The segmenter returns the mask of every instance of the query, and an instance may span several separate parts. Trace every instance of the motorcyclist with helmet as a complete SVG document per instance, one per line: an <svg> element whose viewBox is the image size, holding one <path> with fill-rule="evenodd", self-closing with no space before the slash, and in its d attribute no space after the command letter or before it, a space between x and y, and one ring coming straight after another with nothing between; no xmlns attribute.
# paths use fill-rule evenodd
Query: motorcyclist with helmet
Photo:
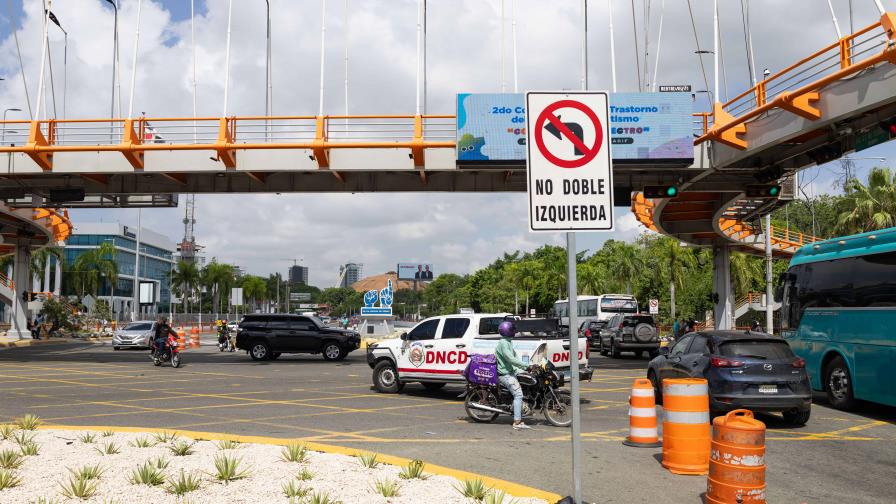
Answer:
<svg viewBox="0 0 896 504"><path fill-rule="evenodd" d="M167 342L169 334L177 338L177 334L169 325L166 317L159 317L156 325L155 332L153 336L154 343L153 348L153 352L157 352L161 355L168 351L168 346Z"/></svg>
<svg viewBox="0 0 896 504"><path fill-rule="evenodd" d="M520 371L526 370L528 366L517 355L512 345L511 339L516 335L516 325L508 319L499 324L498 331L501 337L495 349L499 382L513 395L513 414L514 418L512 426L516 430L531 428L522 421L522 411L523 391L515 375Z"/></svg>

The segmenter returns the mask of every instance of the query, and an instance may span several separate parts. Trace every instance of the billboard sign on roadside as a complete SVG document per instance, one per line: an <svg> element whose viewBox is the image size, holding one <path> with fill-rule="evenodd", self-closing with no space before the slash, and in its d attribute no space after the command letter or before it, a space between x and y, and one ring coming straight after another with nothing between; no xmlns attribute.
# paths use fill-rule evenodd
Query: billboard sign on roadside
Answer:
<svg viewBox="0 0 896 504"><path fill-rule="evenodd" d="M399 280L422 281L432 281L434 278L434 274L432 264L428 263L398 263L397 268L398 278Z"/></svg>

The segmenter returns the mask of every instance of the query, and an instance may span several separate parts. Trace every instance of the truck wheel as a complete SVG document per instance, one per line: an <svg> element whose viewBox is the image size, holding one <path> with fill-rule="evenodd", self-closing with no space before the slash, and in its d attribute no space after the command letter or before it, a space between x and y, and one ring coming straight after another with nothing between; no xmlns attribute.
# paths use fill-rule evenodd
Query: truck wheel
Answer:
<svg viewBox="0 0 896 504"><path fill-rule="evenodd" d="M435 391L439 390L445 386L447 384L440 382L422 382L422 384L427 391Z"/></svg>
<svg viewBox="0 0 896 504"><path fill-rule="evenodd" d="M338 343L331 341L329 341L324 343L322 350L322 353L325 360L330 361L340 361L346 357L346 353L342 347Z"/></svg>
<svg viewBox="0 0 896 504"><path fill-rule="evenodd" d="M271 352L269 346L265 342L261 341L257 341L252 344L249 352L252 359L256 361L261 361L269 359Z"/></svg>
<svg viewBox="0 0 896 504"><path fill-rule="evenodd" d="M824 375L827 398L831 405L838 409L847 410L854 408L857 404L853 394L853 388L849 369L845 361L841 356L837 356L827 365Z"/></svg>
<svg viewBox="0 0 896 504"><path fill-rule="evenodd" d="M399 393L405 385L399 381L397 371L393 363L388 360L382 360L374 366L373 375L373 384L377 391L383 393Z"/></svg>

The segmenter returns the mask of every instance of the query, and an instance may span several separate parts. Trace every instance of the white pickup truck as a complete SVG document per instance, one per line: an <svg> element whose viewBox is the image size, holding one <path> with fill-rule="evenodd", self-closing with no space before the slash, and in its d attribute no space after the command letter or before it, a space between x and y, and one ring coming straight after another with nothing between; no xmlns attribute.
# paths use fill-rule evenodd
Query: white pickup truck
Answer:
<svg viewBox="0 0 896 504"><path fill-rule="evenodd" d="M373 382L376 389L384 393L399 393L407 382L418 382L430 390L436 390L448 383L465 383L463 372L467 364L470 354L492 354L499 340L498 325L512 315L508 314L459 314L433 317L422 321L400 337L381 341L367 346L367 361L373 372ZM516 323L522 329L512 343L519 357L526 362L541 343L547 346L547 358L562 372L568 375L570 366L569 339L561 337L558 331L540 329L558 328L557 321L545 320L541 321L521 320ZM588 349L586 338L579 338L578 357L580 377L590 379L592 372L588 366Z"/></svg>

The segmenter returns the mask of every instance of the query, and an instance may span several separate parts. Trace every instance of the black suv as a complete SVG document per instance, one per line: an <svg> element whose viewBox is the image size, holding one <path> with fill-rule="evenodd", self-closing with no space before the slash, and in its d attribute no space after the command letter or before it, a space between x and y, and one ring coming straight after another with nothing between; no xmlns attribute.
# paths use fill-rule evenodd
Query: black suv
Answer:
<svg viewBox="0 0 896 504"><path fill-rule="evenodd" d="M600 332L598 348L602 356L610 355L614 358L618 357L622 351L630 351L638 355L647 353L652 358L658 355L660 344L656 327L653 317L647 314L616 314L607 322L607 327Z"/></svg>
<svg viewBox="0 0 896 504"><path fill-rule="evenodd" d="M249 353L253 360L272 360L277 358L283 353L321 353L326 360L335 361L344 359L348 353L360 347L360 336L357 332L324 326L317 318L287 314L252 314L244 317L239 323L236 340L236 347Z"/></svg>

